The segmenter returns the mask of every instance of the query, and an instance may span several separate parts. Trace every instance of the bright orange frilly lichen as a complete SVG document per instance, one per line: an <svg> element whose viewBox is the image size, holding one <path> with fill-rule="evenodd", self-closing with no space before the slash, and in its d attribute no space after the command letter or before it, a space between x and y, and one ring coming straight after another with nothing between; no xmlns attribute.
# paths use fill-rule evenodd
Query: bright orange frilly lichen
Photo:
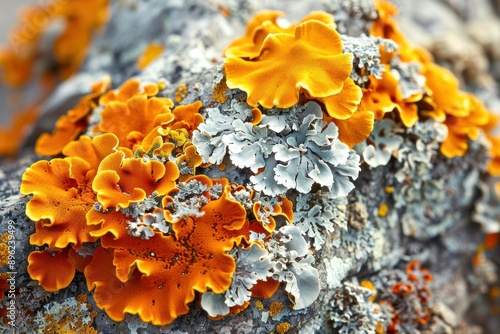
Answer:
<svg viewBox="0 0 500 334"><path fill-rule="evenodd" d="M92 207L96 200L95 195L92 190L91 185L95 171L91 171L89 163L77 157L71 157L63 159L54 159L50 161L39 161L26 170L23 176L20 191L24 195L32 194L33 198L28 203L26 207L26 213L29 218L36 222L36 232L30 236L30 242L39 246L47 243L51 249L61 249L71 244L78 249L82 243L97 240L88 233L94 228L86 225L85 213Z"/></svg>
<svg viewBox="0 0 500 334"><path fill-rule="evenodd" d="M257 13L249 22L246 29L245 35L233 41L224 51L224 56L233 56L247 58L253 58L258 56L263 42L269 34L284 33L293 35L296 26L301 23L312 20L320 21L331 26L334 29L335 25L332 14L320 11L312 12L303 18L299 23L293 24L285 28L280 26L277 21L279 17L284 16L284 12L279 11L270 10Z"/></svg>
<svg viewBox="0 0 500 334"><path fill-rule="evenodd" d="M39 108L37 104L35 104L14 115L12 123L9 127L4 127L0 128L0 156L6 156L13 157L17 155L28 132L27 131L38 118Z"/></svg>
<svg viewBox="0 0 500 334"><path fill-rule="evenodd" d="M103 248L99 247L95 250L94 261L84 269L88 288L94 291L94 298L98 306L104 309L113 320L120 321L124 319L126 313L137 314L144 322L151 322L156 325L164 325L170 323L177 317L189 311L188 304L194 300L196 291L201 292L212 291L216 293L222 293L230 286L232 275L235 269L235 259L226 253L245 238L248 232L245 209L238 203L229 199L227 181L223 181L224 191L220 198L209 202L200 209L205 213L200 217L186 217L172 225L175 236L166 236L157 231L153 237L146 240L129 236L125 229L127 217L116 211L107 213L94 212L91 219L102 227L95 233L103 236ZM121 225L117 225L117 215L122 215ZM207 177L202 177L199 181L211 183ZM114 298L107 298L112 290ZM110 232L112 237L105 238Z"/></svg>
<svg viewBox="0 0 500 334"><path fill-rule="evenodd" d="M126 208L133 202L139 202L143 200L154 192L163 195L175 187L175 180L179 177L179 172L175 163L169 161L165 164L154 160L144 162L142 158L135 158L127 157L124 152L118 151L108 156L102 161L100 165L92 186L97 195L98 201L103 205L104 209L113 208L113 207Z"/></svg>
<svg viewBox="0 0 500 334"><path fill-rule="evenodd" d="M68 256L67 250L58 253L46 250L44 251L33 251L28 257L28 265L27 270L31 278L38 281L40 285L47 291L51 292L55 292L68 286L74 278L75 272L75 266Z"/></svg>
<svg viewBox="0 0 500 334"><path fill-rule="evenodd" d="M287 108L297 103L301 92L306 92L310 98L326 98L337 94L341 94L352 69L352 54L342 54L342 42L339 34L329 26L319 21L313 21L303 22L295 28L295 35L285 34L269 34L262 43L258 57L251 59L245 59L229 55L225 61L226 82L228 87L232 89L237 88L247 92L247 103L253 106L261 105L266 108L278 107ZM355 109L346 111L327 110L330 116L345 119L347 114L354 113Z"/></svg>
<svg viewBox="0 0 500 334"><path fill-rule="evenodd" d="M79 102L76 107L69 111L64 115L60 117L56 124L55 129L52 134L47 133L43 133L38 139L35 146L36 153L40 155L47 155L52 156L60 154L66 145L77 138L88 127L88 118L93 109L97 106L97 102L100 96L106 92L110 87L110 78L106 76L103 80L93 85L91 89L91 93L82 98Z"/></svg>
<svg viewBox="0 0 500 334"><path fill-rule="evenodd" d="M490 115L480 101L471 94L467 94L471 106L469 114L463 117L456 117L452 115L448 115L444 123L448 129L448 135L441 145L440 150L442 154L449 158L459 156L463 156L466 152L468 148L468 140L477 140L480 133L480 128L489 122Z"/></svg>

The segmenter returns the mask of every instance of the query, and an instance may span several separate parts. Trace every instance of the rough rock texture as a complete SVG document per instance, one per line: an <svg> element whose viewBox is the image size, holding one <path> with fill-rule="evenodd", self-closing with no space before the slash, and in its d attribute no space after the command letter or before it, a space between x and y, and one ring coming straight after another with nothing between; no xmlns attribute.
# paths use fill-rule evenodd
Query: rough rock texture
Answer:
<svg viewBox="0 0 500 334"><path fill-rule="evenodd" d="M222 61L221 52L232 39L242 33L246 23L264 4L258 1L174 1L154 0L150 1L114 1L111 7L113 15L104 32L94 39L88 58L80 72L60 85L43 106L42 117L35 126L18 160L2 162L0 173L0 211L2 215L0 235L9 230L9 221L14 221L16 246L16 286L19 290L16 302L16 324L18 332L38 332L48 328L41 315L58 313L65 302L72 313L79 306L82 321L91 322L98 333L307 333L362 333L374 333L375 323L385 321L372 307L368 289L356 291L364 279L377 283L379 297L389 299L379 287L385 285L387 291L404 275L405 267L410 260L419 260L432 274L433 280L427 285L433 297L425 304L430 313L426 326L404 328L410 333L494 333L500 324L493 314L499 302L487 298L486 292L498 282L497 271L500 263L487 260L481 265L473 265L475 254L485 237L480 225L473 221L473 211L485 196L487 149L480 140L471 144L469 152L463 157L448 159L439 154L432 141L439 133L433 122L422 122L421 128L399 133L408 148L426 145L428 163L411 159L412 152L401 152L401 159L393 158L387 165L370 169L364 165L353 191L338 207L340 213L335 219L347 227L325 235L324 246L313 255L320 280L321 294L311 306L295 312L283 287L270 299L259 301L252 299L248 308L241 313L218 320L210 320L196 299L191 305L189 313L162 327L144 323L130 314L120 323L114 322L96 306L82 273L78 273L69 287L56 293L47 293L32 281L26 271L27 257L36 248L28 243L35 225L23 214L28 198L18 193L24 170L39 159L30 150L40 133L52 130L56 119L74 105L78 98L89 92L90 84L110 74L113 87L118 87L129 78L136 77L142 82L163 82L166 87L159 95L174 98L178 84L185 83L188 89L184 104L200 100L205 108L222 106L212 96L214 77L219 73L217 67ZM480 32L498 30L499 21L489 8L499 2L476 1L474 6L465 1L437 1L429 0L413 5L401 0L402 20L409 36L420 33L415 39L429 48L438 62L447 66L467 84L469 89L489 99L485 102L492 108L499 105L493 81L500 79L500 54L498 36ZM331 6L336 1L274 1L271 7L287 11L289 21L295 21L312 10ZM134 64L147 42L161 41L167 45L163 54L142 72ZM85 311L86 302L76 301L74 296L87 294L90 311ZM342 316L356 319L343 328ZM400 312L416 312L413 303ZM390 207L386 215L379 213L382 205ZM0 330L13 331L7 324L0 324ZM232 15L225 16L220 7L228 8ZM424 144L416 143L425 136L429 137ZM484 13L489 13L487 21L482 19ZM341 300L350 301L339 307ZM246 178L240 175L233 179Z"/></svg>

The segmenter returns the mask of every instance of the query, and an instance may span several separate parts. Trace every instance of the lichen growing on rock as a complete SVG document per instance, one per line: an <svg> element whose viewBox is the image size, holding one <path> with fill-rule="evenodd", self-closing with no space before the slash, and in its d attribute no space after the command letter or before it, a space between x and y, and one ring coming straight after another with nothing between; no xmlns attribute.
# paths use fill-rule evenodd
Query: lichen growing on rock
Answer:
<svg viewBox="0 0 500 334"><path fill-rule="evenodd" d="M467 296L496 292L498 263L493 260L498 254L498 117L478 97L462 89L457 78L404 36L394 18L398 9L386 0L322 1L326 11L306 12L297 0L290 3L304 17L297 23L287 23L285 13L273 10L255 12L264 4L242 1L181 2L156 0L144 2L113 1L108 31L94 41L80 73L62 84L52 100L38 102L44 113L56 113L59 118L52 132L40 121L28 143L35 143L36 152L50 157L45 160L33 157L5 167L6 201L0 204L1 262L0 288L7 299L1 303L2 329L7 328L9 299L20 297L17 321L27 331L72 331L78 326L84 332L226 332L285 333L295 330L320 333L445 332L459 329L454 317L466 313L447 299L446 284L457 287L453 292L471 303ZM68 76L81 64L93 31L105 22L107 0L87 8L60 6L69 22L61 41L78 43L71 36L85 37L72 56L57 38L55 69ZM229 29L248 20L244 35L236 40ZM59 101L78 85L90 90ZM12 288L9 274L18 271L19 288ZM20 66L5 68L0 54L0 66L8 77ZM63 310L77 309L74 319ZM186 19L197 24L185 30ZM19 71L17 80L25 79L26 72ZM12 251L19 255L14 268ZM82 82L84 74L97 73ZM119 22L137 22L131 27Z"/></svg>

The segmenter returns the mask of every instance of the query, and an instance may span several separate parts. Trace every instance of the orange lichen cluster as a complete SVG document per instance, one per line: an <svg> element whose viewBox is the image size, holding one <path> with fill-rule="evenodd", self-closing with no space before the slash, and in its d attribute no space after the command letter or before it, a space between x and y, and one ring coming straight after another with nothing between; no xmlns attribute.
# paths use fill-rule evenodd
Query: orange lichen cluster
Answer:
<svg viewBox="0 0 500 334"><path fill-rule="evenodd" d="M382 300L378 302L382 305L384 304L393 310L393 317L390 321L390 325L385 330L386 333L400 333L399 325L403 322L410 321L418 325L426 325L431 318L431 314L427 304L430 300L431 294L430 290L427 285L432 281L432 276L428 269L423 268L419 261L413 259L406 267L406 273L407 277L400 282L396 282L392 287L391 295L394 297L389 300ZM404 312L398 312L400 307L404 307Z"/></svg>
<svg viewBox="0 0 500 334"><path fill-rule="evenodd" d="M305 17L302 21L287 28L280 27L276 20L283 13L274 11L266 11L259 14L248 23L246 34L232 43L225 51L224 69L226 76L225 84L231 89L239 89L247 93L247 103L252 106L288 108L301 101L314 100L322 104L325 111L325 119L336 123L339 127L341 140L351 146L365 139L373 129L373 113L357 109L363 93L350 77L352 69L352 54L342 54L343 47L341 37L336 31L332 16L323 12L315 12Z"/></svg>
<svg viewBox="0 0 500 334"><path fill-rule="evenodd" d="M85 270L89 289L95 289L94 298L98 306L105 309L111 318L118 321L123 319L126 313L138 314L142 320L158 325L170 323L177 317L190 311L187 305L195 299L195 291L201 292L212 291L216 293L224 292L231 283L231 278L235 268L235 260L225 252L242 242L248 233L248 223L245 210L242 205L228 198L229 185L226 179L212 180L204 176L195 176L192 180L199 181L209 187L219 183L224 189L220 198L211 201L206 194L208 203L200 209L205 213L199 217L190 216L173 222L170 210L165 209L165 218L172 224L173 234L167 235L157 231L148 241L128 235L125 225L127 217L117 211L108 214L94 211L88 215L91 219L90 224L102 225L93 235L100 236L102 247L97 249L93 260ZM162 207L167 208L173 197L165 196ZM109 290L122 302L118 303L108 298ZM174 195L178 189L173 189L170 194Z"/></svg>
<svg viewBox="0 0 500 334"><path fill-rule="evenodd" d="M77 271L84 273L89 290L93 290L96 303L115 321L123 320L127 313L136 314L144 321L164 326L189 310L189 305L200 292L222 293L229 288L236 265L235 259L227 253L238 245L249 246L250 216L267 217L265 222L275 222L273 217L282 216L291 221L293 216L291 201L283 199L273 207L262 206L256 198L250 214L243 205L232 198L232 191L244 189L223 179L212 179L195 173L202 161L191 141L192 133L204 119L200 114L201 101L173 108L173 102L167 98L156 97L159 87L155 84L142 84L137 80L129 80L120 89L104 92L100 83L91 95L83 98L75 110L83 110L78 116L86 118L97 106L101 106L101 122L93 129L85 129L96 136L79 135L86 127L79 128L52 152L63 157L34 163L23 175L20 193L32 196L26 207L26 215L35 222L35 231L30 238L31 244L44 248L31 253L28 258L28 274L48 291L57 291L68 286ZM192 184L205 189L198 196L198 212L181 213L183 206L177 201L184 186ZM255 296L267 298L275 292L280 283L270 279L264 284L256 284ZM266 231L255 217L252 229L259 232ZM232 309L233 314L247 308L247 304ZM276 223L266 225L268 232L273 232ZM218 196L210 192L212 188L220 189ZM115 297L110 299L108 293L113 293Z"/></svg>
<svg viewBox="0 0 500 334"><path fill-rule="evenodd" d="M386 65L386 70L381 79L371 77L369 86L364 91L361 106L375 112L375 118L380 120L385 114L396 110L402 123L408 127L413 126L418 119L432 118L446 125L448 134L440 149L441 153L449 158L463 155L467 152L469 140L477 140L481 129L492 129L496 123L496 119L476 97L459 89L459 82L450 71L433 63L432 58L426 51L413 45L406 39L393 18L397 13L397 8L386 0L374 0L379 17L374 22L370 32L372 36L381 37L393 40L398 44L397 52L387 52L381 49L382 59ZM397 80L391 72L389 61L395 57L405 63L419 64L420 74L425 80L425 87L424 91L416 93L412 96L403 96ZM491 153L494 159L490 165L490 170L495 171L498 158L500 153L494 144L499 140L488 135L491 144Z"/></svg>
<svg viewBox="0 0 500 334"><path fill-rule="evenodd" d="M38 139L35 146L35 152L40 155L45 155L54 156L60 154L66 145L77 138L81 133L85 131L88 125L88 120L92 111L97 105L100 96L110 89L110 78L106 76L103 80L92 85L91 89L91 93L83 97L74 108L70 110L64 115L59 118L55 125L55 128L52 134L47 133L43 133Z"/></svg>
<svg viewBox="0 0 500 334"><path fill-rule="evenodd" d="M8 85L18 87L23 85L29 81L35 69L37 60L42 52L39 42L49 27L57 21L63 23L63 28L60 34L56 37L52 46L53 55L57 62L56 69L62 79L66 79L76 72L84 60L93 35L106 21L108 16L108 6L109 0L80 0L58 1L53 0L26 7L22 13L20 23L9 35L9 45L0 50L0 66L3 76L3 82ZM54 70L46 68L47 73Z"/></svg>

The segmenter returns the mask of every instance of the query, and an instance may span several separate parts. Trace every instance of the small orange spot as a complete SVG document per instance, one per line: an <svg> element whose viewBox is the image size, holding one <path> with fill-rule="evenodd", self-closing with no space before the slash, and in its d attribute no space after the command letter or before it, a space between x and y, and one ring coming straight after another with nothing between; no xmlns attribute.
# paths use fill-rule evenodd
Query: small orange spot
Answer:
<svg viewBox="0 0 500 334"><path fill-rule="evenodd" d="M279 334L283 334L286 333L290 330L291 326L290 323L286 322L282 322L284 323L280 323L276 328L276 330Z"/></svg>
<svg viewBox="0 0 500 334"><path fill-rule="evenodd" d="M188 94L188 90L186 84L181 83L177 88L175 94L175 99L177 103L181 102L187 95Z"/></svg>
<svg viewBox="0 0 500 334"><path fill-rule="evenodd" d="M155 44L153 43L148 45L141 55L137 60L137 67L142 70L146 68L153 61L160 56L164 49L163 45L159 44Z"/></svg>
<svg viewBox="0 0 500 334"><path fill-rule="evenodd" d="M224 171L226 169L226 165L225 163L221 163L218 165L218 169L221 171Z"/></svg>
<svg viewBox="0 0 500 334"><path fill-rule="evenodd" d="M388 207L386 203L381 203L378 209L378 213L377 211L378 216L383 217L385 217L387 215L388 211Z"/></svg>
<svg viewBox="0 0 500 334"><path fill-rule="evenodd" d="M256 300L255 303L256 308L260 311L262 311L264 307L263 303L260 300Z"/></svg>
<svg viewBox="0 0 500 334"><path fill-rule="evenodd" d="M220 7L219 10L222 15L226 17L232 16L231 15L231 11L226 7Z"/></svg>
<svg viewBox="0 0 500 334"><path fill-rule="evenodd" d="M375 287L373 283L369 280L363 280L360 284L361 286L370 290L375 291L375 293L369 298L370 302L372 302L376 299L377 295L377 292Z"/></svg>
<svg viewBox="0 0 500 334"><path fill-rule="evenodd" d="M391 186L387 186L386 188L385 186L385 192L388 194L390 194L394 192L395 188L396 187Z"/></svg>
<svg viewBox="0 0 500 334"><path fill-rule="evenodd" d="M274 317L280 313L283 307L283 304L280 302L272 302L270 306L270 316L273 317Z"/></svg>
<svg viewBox="0 0 500 334"><path fill-rule="evenodd" d="M212 92L214 100L219 103L223 103L227 100L228 96L226 94L228 88L225 80L221 80L220 82L215 85Z"/></svg>
<svg viewBox="0 0 500 334"><path fill-rule="evenodd" d="M75 299L80 303L87 303L88 299L88 296L87 295L82 293L82 294L77 295Z"/></svg>

